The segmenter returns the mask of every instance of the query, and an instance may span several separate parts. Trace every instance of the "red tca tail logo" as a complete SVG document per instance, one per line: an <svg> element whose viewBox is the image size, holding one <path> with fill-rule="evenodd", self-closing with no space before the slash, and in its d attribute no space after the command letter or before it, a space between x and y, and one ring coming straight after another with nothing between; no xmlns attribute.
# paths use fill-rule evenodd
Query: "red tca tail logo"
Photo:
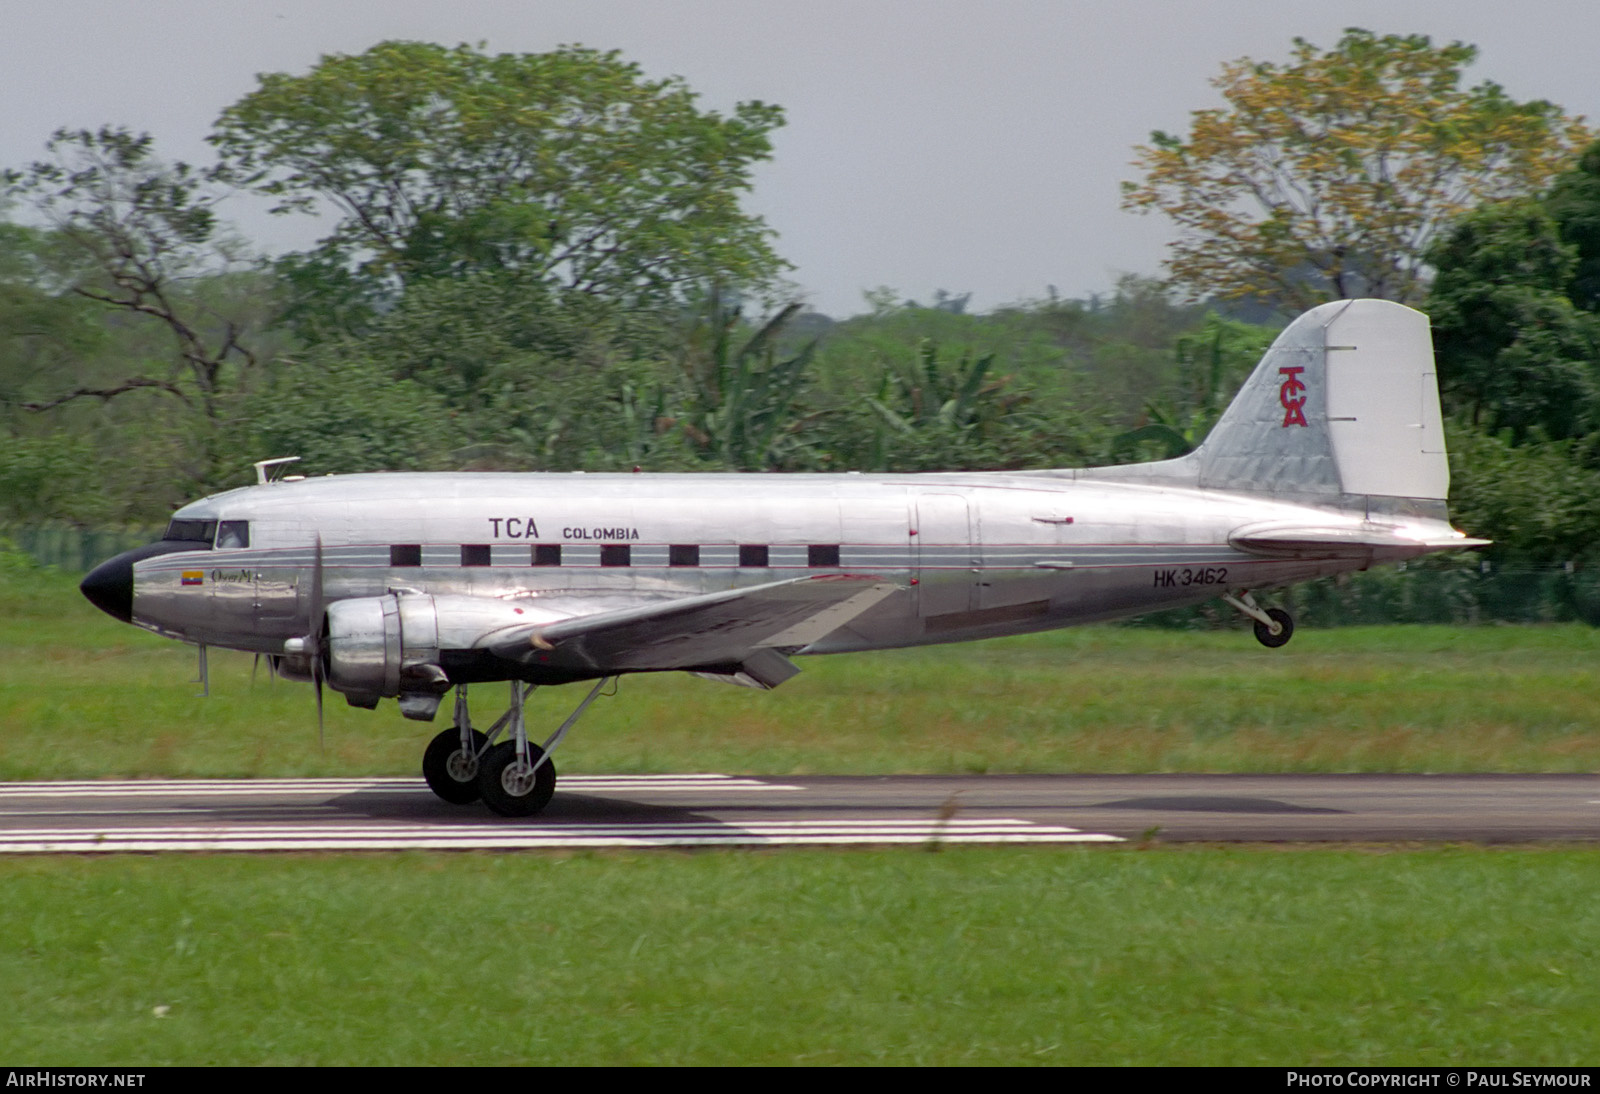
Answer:
<svg viewBox="0 0 1600 1094"><path fill-rule="evenodd" d="M1307 386L1298 377L1304 370L1304 366L1280 367L1279 373L1285 377L1280 388L1280 402L1286 411L1282 426L1287 427L1292 425L1309 426L1304 414Z"/></svg>

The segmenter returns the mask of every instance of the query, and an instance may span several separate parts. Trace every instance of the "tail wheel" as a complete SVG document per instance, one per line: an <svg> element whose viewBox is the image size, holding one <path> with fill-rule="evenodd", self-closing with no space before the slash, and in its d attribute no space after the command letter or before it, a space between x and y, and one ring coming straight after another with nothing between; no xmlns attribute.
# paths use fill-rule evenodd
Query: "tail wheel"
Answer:
<svg viewBox="0 0 1600 1094"><path fill-rule="evenodd" d="M520 817L535 815L544 809L553 797L557 776L552 762L538 763L545 755L536 745L528 744L528 759L523 759L513 741L505 741L493 747L480 761L478 788L485 804L494 812L503 816Z"/></svg>
<svg viewBox="0 0 1600 1094"><path fill-rule="evenodd" d="M1278 626L1277 634L1266 624L1258 620L1254 624L1254 633L1257 640L1264 646L1271 648L1279 648L1286 644L1292 636L1294 631L1293 619L1289 613L1279 608L1267 608L1266 613Z"/></svg>

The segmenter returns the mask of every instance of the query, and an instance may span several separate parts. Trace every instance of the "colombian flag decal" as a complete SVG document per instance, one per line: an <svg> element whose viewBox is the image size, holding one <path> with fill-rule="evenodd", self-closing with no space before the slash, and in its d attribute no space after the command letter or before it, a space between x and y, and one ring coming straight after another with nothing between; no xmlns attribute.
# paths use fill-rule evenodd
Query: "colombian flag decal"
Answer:
<svg viewBox="0 0 1600 1094"><path fill-rule="evenodd" d="M181 586L199 586L203 584L203 571L183 571L181 575Z"/></svg>

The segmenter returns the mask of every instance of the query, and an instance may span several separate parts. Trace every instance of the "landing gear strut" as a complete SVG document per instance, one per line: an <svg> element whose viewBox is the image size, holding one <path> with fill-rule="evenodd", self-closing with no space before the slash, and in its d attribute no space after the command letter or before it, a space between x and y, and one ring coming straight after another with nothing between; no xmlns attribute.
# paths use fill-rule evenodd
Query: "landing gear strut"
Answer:
<svg viewBox="0 0 1600 1094"><path fill-rule="evenodd" d="M614 677L601 678L582 702L541 747L531 743L527 736L523 707L536 686L511 681L511 705L486 734L471 728L466 685L458 685L455 709L455 726L440 733L429 745L423 760L424 777L435 794L447 802L464 805L481 797L487 807L503 816L526 817L540 812L553 797L557 776L550 756L572 726ZM510 738L494 745L495 738L509 727Z"/></svg>
<svg viewBox="0 0 1600 1094"><path fill-rule="evenodd" d="M454 726L439 733L428 745L423 757L423 774L431 790L443 800L452 804L470 804L480 797L478 782L480 757L489 745L488 736L471 728L467 699L467 685L463 684L457 687Z"/></svg>
<svg viewBox="0 0 1600 1094"><path fill-rule="evenodd" d="M1278 648L1286 644L1293 635L1294 627L1292 616L1281 608L1262 609L1247 590L1238 595L1224 594L1221 599L1254 621L1254 635L1261 644L1269 648Z"/></svg>

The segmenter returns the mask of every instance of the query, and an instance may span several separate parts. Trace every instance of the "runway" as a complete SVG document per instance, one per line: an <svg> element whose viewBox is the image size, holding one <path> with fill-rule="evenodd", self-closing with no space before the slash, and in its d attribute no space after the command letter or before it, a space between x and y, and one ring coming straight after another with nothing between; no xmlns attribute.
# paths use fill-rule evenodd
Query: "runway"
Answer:
<svg viewBox="0 0 1600 1094"><path fill-rule="evenodd" d="M1113 844L1132 840L1173 842L1600 841L1600 776L1578 775L1040 775L757 778L705 775L563 776L552 805L537 819L496 818L481 806L450 806L434 798L419 778L109 781L0 784L0 853L461 849L767 847L788 845Z"/></svg>

